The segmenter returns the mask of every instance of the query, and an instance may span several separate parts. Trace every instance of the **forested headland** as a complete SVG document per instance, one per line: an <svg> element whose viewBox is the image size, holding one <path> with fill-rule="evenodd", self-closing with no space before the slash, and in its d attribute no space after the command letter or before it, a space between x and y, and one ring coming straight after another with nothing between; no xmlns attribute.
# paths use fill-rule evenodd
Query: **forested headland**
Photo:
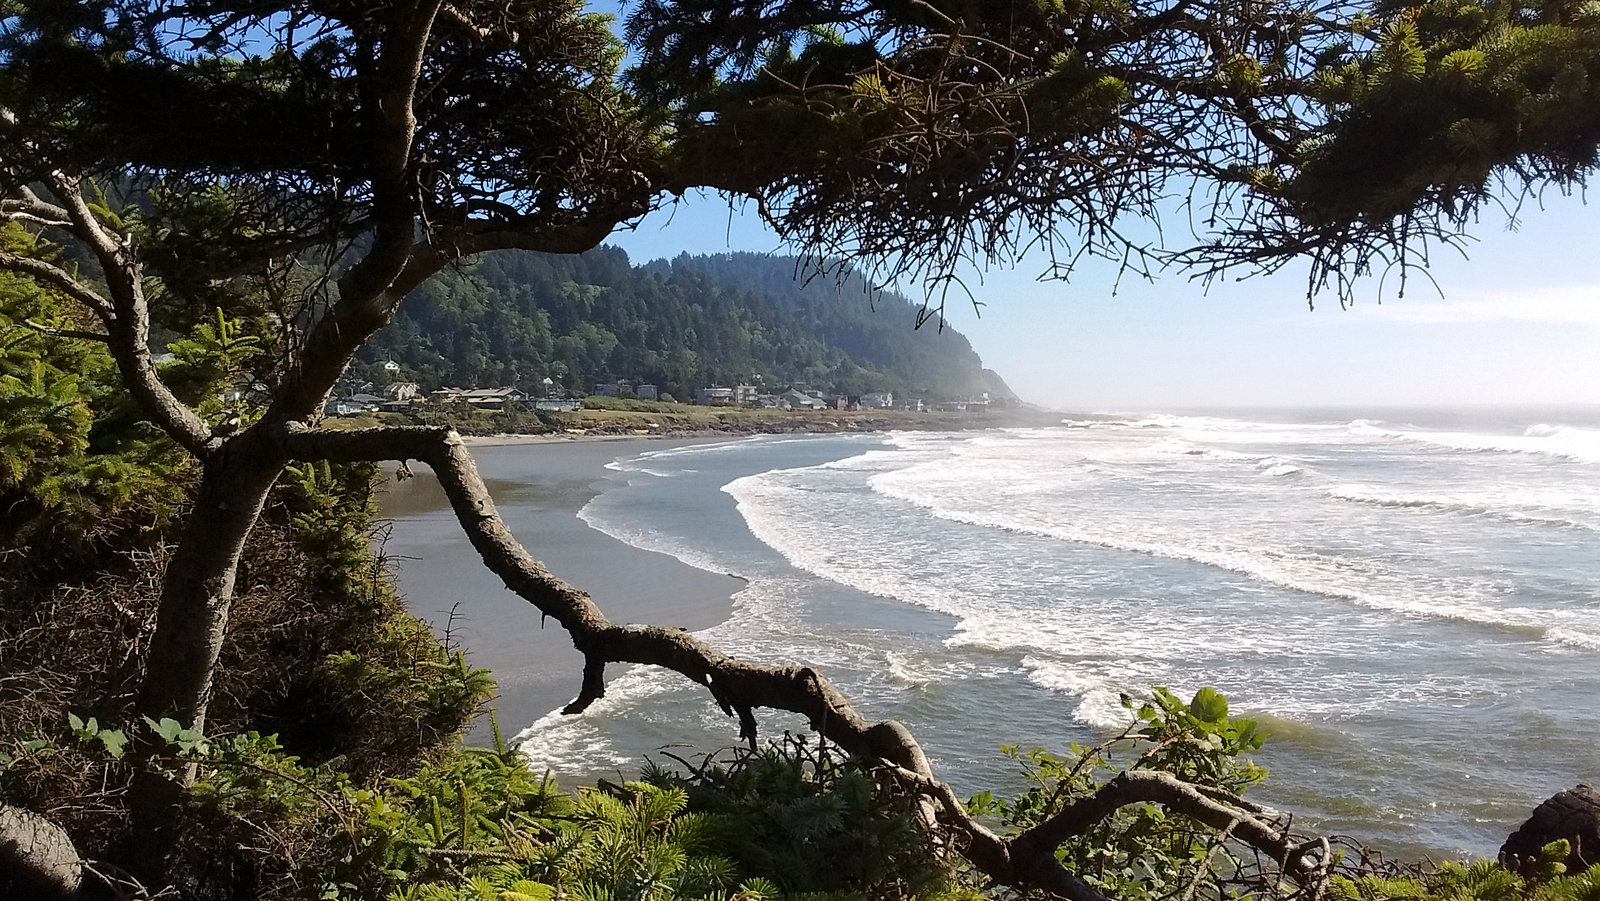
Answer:
<svg viewBox="0 0 1600 901"><path fill-rule="evenodd" d="M508 386L543 393L543 379L582 397L596 384L620 380L652 384L680 400L691 401L697 387L756 383L773 392L794 383L845 396L877 391L936 400L1012 394L998 375L985 370L966 338L938 318L895 292L874 290L859 273L815 273L796 257L743 253L658 260L634 267L621 249L601 248L577 256L514 252L495 254L423 283L389 326L375 334L358 356L357 372L382 381L382 362L394 361L426 391L445 386Z"/></svg>

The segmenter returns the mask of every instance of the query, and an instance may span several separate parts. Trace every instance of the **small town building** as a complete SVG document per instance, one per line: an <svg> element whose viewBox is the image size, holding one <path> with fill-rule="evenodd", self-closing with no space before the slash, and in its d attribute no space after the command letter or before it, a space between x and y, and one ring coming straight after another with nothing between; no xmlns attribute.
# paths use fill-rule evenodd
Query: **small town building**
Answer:
<svg viewBox="0 0 1600 901"><path fill-rule="evenodd" d="M859 402L860 407L878 409L892 409L894 405L894 398L892 392L874 392L861 395Z"/></svg>
<svg viewBox="0 0 1600 901"><path fill-rule="evenodd" d="M735 401L735 392L733 388L717 386L701 387L696 390L696 403L702 405L725 406L733 405Z"/></svg>
<svg viewBox="0 0 1600 901"><path fill-rule="evenodd" d="M813 410L826 409L828 405L821 400L808 394L791 389L779 396L779 406L784 409L797 410Z"/></svg>
<svg viewBox="0 0 1600 901"><path fill-rule="evenodd" d="M461 393L457 399L478 408L493 409L499 409L511 403L521 403L528 400L528 396L523 392L513 387L483 389L470 389Z"/></svg>
<svg viewBox="0 0 1600 901"><path fill-rule="evenodd" d="M377 412L383 404L388 402L389 398L360 392L331 400L324 407L324 414L338 417Z"/></svg>

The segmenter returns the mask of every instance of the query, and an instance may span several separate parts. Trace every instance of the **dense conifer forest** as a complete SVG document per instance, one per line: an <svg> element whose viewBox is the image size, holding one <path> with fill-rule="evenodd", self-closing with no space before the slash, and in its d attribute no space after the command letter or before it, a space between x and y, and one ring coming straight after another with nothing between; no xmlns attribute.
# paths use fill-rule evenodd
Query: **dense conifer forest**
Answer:
<svg viewBox="0 0 1600 901"><path fill-rule="evenodd" d="M364 372L376 375L378 364L392 359L426 389L444 386L514 386L536 392L546 377L570 391L586 395L595 383L620 379L653 384L682 400L704 385L749 383L775 387L796 383L848 395L880 390L944 400L986 393L1009 397L1010 391L996 374L985 370L966 338L934 317L917 329L920 306L893 292L875 291L858 275L811 277L799 258L748 253L680 257L634 266L622 250L606 246L578 256L515 252L493 255L427 282L363 351Z"/></svg>

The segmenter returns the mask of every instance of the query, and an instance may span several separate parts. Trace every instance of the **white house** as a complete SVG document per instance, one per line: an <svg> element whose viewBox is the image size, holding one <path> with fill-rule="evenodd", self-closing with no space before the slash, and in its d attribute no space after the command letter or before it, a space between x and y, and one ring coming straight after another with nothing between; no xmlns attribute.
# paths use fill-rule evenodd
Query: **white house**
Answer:
<svg viewBox="0 0 1600 901"><path fill-rule="evenodd" d="M860 395L859 404L862 408L892 409L894 404L893 394L889 392L876 392Z"/></svg>

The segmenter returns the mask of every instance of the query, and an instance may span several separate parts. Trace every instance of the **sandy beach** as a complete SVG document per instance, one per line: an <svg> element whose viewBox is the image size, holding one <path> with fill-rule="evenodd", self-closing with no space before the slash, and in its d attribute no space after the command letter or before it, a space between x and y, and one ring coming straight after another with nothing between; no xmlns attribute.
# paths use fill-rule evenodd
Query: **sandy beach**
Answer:
<svg viewBox="0 0 1600 901"><path fill-rule="evenodd" d="M666 624L699 630L725 620L731 611L730 597L743 585L742 580L693 568L672 557L632 547L587 526L576 514L588 501L624 476L604 467L618 457L712 439L660 440L630 438L577 440L539 436L492 436L473 440L478 466L509 524L526 548L558 575L589 592L612 620ZM508 590L477 561L432 474L419 465L416 479L389 483L381 504L386 518L405 520L384 546L393 560L408 607L465 651L472 664L492 670L501 688L494 706L507 729L515 729L566 703L576 692L582 660L565 633L553 620L541 627L538 611ZM483 740L487 727L480 722L472 737Z"/></svg>

